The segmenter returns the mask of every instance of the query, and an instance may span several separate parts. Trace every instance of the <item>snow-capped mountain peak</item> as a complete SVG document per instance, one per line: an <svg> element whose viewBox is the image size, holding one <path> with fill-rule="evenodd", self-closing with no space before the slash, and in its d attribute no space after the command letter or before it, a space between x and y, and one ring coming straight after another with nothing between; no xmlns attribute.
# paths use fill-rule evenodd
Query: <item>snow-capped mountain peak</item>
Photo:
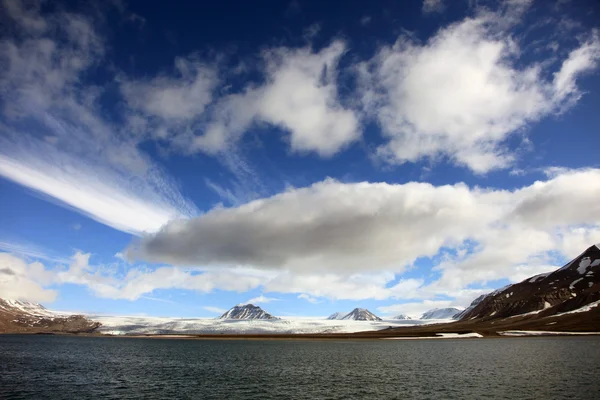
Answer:
<svg viewBox="0 0 600 400"><path fill-rule="evenodd" d="M336 312L327 317L327 320L341 320L349 313L345 312Z"/></svg>
<svg viewBox="0 0 600 400"><path fill-rule="evenodd" d="M261 308L252 304L241 304L235 306L219 317L219 319L249 320L274 320L278 319Z"/></svg>
<svg viewBox="0 0 600 400"><path fill-rule="evenodd" d="M26 301L11 299L0 299L0 310L15 312L25 315L45 317L56 317L56 314L48 310L40 304Z"/></svg>
<svg viewBox="0 0 600 400"><path fill-rule="evenodd" d="M380 318L368 310L360 308L356 308L341 319L345 320L349 320L368 321L381 321L381 318Z"/></svg>
<svg viewBox="0 0 600 400"><path fill-rule="evenodd" d="M404 314L400 314L396 316L391 319L400 320L409 320L413 319L409 316Z"/></svg>
<svg viewBox="0 0 600 400"><path fill-rule="evenodd" d="M456 308L434 308L422 314L421 319L450 319L461 312L461 310Z"/></svg>
<svg viewBox="0 0 600 400"><path fill-rule="evenodd" d="M466 309L457 314L453 316L453 319L458 320L462 318L467 314L486 298L489 294L483 294L478 297L474 300L472 302Z"/></svg>
<svg viewBox="0 0 600 400"><path fill-rule="evenodd" d="M24 333L31 332L92 332L100 326L100 323L92 321L81 315L69 315L65 313L55 312L50 311L40 304L26 301L11 299L0 299L0 332Z"/></svg>

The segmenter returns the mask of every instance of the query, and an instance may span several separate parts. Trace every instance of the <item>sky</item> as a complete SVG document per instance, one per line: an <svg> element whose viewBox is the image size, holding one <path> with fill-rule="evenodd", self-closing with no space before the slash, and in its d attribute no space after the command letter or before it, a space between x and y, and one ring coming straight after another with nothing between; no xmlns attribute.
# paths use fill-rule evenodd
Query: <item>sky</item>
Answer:
<svg viewBox="0 0 600 400"><path fill-rule="evenodd" d="M431 308L464 307L481 294L561 266L600 240L600 4L596 1L473 0L337 1L178 2L113 0L99 3L2 0L0 11L0 297L39 302L52 309L95 314L188 317L215 317L236 304L253 303L278 316L322 316L363 306L381 316L417 315Z"/></svg>

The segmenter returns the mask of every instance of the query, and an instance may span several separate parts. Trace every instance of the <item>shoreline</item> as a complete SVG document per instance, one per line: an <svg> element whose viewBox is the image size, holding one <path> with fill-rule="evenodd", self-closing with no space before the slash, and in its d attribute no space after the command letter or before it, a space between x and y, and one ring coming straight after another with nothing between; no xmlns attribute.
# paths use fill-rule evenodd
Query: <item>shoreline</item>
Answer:
<svg viewBox="0 0 600 400"><path fill-rule="evenodd" d="M145 334L117 335L97 333L44 332L1 332L0 336L8 335L47 336L89 337L100 338L148 339L171 340L191 340L254 341L367 341L374 340L461 340L494 339L533 338L564 337L593 337L600 336L600 332L592 332L524 331L517 334L478 334L474 336L468 333L449 336L442 336L449 333L440 332L440 335L423 334L419 335L378 334L376 330L372 333L366 332L359 334Z"/></svg>

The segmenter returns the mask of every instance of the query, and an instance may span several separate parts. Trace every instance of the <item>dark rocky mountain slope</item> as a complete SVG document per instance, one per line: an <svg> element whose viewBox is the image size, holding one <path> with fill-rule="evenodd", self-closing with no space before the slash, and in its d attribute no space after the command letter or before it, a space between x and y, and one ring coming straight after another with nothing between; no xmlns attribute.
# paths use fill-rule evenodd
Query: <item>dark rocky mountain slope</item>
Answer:
<svg viewBox="0 0 600 400"><path fill-rule="evenodd" d="M583 253L561 268L551 273L534 276L519 283L510 285L491 293L485 297L476 299L472 305L460 315L460 320L503 318L527 314L542 317L572 311L600 300L600 249L596 246L592 246Z"/></svg>
<svg viewBox="0 0 600 400"><path fill-rule="evenodd" d="M237 305L232 308L222 315L221 315L220 319L233 320L275 320L280 319L268 313L258 306L251 304L247 304L243 305Z"/></svg>
<svg viewBox="0 0 600 400"><path fill-rule="evenodd" d="M381 321L381 318L380 318L368 310L360 308L356 308L341 319L346 320L369 321Z"/></svg>
<svg viewBox="0 0 600 400"><path fill-rule="evenodd" d="M0 299L0 333L90 333L95 331L101 324L90 320L82 315L64 315L55 313L48 310L39 304L16 300L4 299Z"/></svg>

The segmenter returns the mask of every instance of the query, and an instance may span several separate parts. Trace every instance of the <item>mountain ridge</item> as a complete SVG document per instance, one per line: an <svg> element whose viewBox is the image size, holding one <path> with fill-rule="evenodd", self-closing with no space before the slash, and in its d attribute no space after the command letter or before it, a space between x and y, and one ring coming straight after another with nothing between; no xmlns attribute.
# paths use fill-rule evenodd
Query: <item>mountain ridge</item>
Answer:
<svg viewBox="0 0 600 400"><path fill-rule="evenodd" d="M48 310L40 304L26 301L11 299L0 299L0 333L90 333L95 331L102 325L98 322L95 322L82 315L65 315L56 313Z"/></svg>
<svg viewBox="0 0 600 400"><path fill-rule="evenodd" d="M360 308L356 308L343 317L342 320L346 320L367 321L381 321L382 319L366 309Z"/></svg>
<svg viewBox="0 0 600 400"><path fill-rule="evenodd" d="M547 316L572 311L594 302L600 300L600 248L596 245L592 245L577 257L557 270L548 273L535 275L522 281L497 290L485 296L477 303L470 306L465 312L460 314L460 320L465 320L487 318L504 318L527 314L540 314L540 316Z"/></svg>
<svg viewBox="0 0 600 400"><path fill-rule="evenodd" d="M336 312L327 317L327 320L341 320L349 313L345 312Z"/></svg>
<svg viewBox="0 0 600 400"><path fill-rule="evenodd" d="M265 311L261 307L251 304L240 304L233 307L229 310L220 316L219 319L228 320L278 320L280 319Z"/></svg>
<svg viewBox="0 0 600 400"><path fill-rule="evenodd" d="M436 319L450 319L461 312L461 310L457 308L450 307L448 308L434 308L423 313L420 318L421 320Z"/></svg>

